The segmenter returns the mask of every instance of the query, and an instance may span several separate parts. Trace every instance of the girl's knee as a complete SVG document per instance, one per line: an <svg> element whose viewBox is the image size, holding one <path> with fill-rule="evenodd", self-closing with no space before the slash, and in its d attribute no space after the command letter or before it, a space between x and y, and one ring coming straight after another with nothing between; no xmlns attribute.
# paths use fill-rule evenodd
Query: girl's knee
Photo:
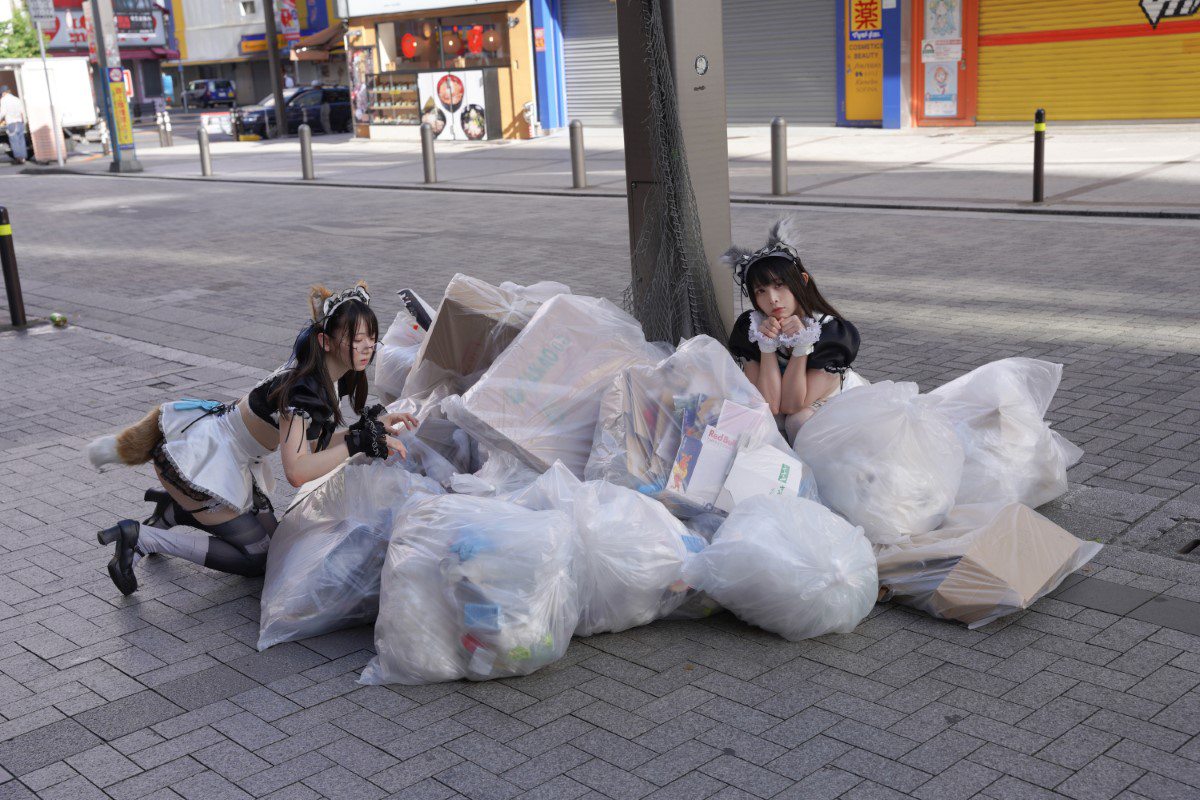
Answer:
<svg viewBox="0 0 1200 800"><path fill-rule="evenodd" d="M805 422L813 416L815 410L810 407L802 410L796 413L788 415L785 420L785 431L789 444L794 444L795 439L800 429Z"/></svg>

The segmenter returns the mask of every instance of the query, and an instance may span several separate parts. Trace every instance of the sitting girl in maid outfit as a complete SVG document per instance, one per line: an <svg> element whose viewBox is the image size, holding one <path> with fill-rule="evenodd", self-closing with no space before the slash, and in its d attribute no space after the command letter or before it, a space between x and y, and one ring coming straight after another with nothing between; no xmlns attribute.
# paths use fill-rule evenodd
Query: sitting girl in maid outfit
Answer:
<svg viewBox="0 0 1200 800"><path fill-rule="evenodd" d="M847 373L857 354L860 339L856 326L845 320L821 294L790 241L795 241L786 219L772 226L766 246L752 252L733 246L722 259L733 269L736 282L755 307L737 318L728 345L732 354L742 362L745 374L767 401L773 413L782 418L788 442L793 442L800 426L847 383Z"/></svg>
<svg viewBox="0 0 1200 800"><path fill-rule="evenodd" d="M98 533L100 544L116 544L116 552L107 567L114 584L126 596L138 589L133 567L143 556L153 553L173 555L216 570L247 576L264 574L268 547L276 522L266 492L272 488L262 460L279 446L285 475L295 487L329 473L357 452L381 459L393 452L405 456L405 448L394 436L418 423L408 414L387 414L380 404L364 410L368 387L365 370L374 357L379 326L364 282L356 286L335 295L322 287L314 287L310 295L313 319L297 337L290 362L261 382L235 405L188 399L154 408L143 420L114 436L99 437L88 446L88 457L97 468L114 463L136 465L152 461L164 490L149 489L145 500L156 502L154 513L141 524L128 519ZM344 396L361 417L342 432L334 429L343 422L339 405ZM172 529L179 524L198 530Z"/></svg>

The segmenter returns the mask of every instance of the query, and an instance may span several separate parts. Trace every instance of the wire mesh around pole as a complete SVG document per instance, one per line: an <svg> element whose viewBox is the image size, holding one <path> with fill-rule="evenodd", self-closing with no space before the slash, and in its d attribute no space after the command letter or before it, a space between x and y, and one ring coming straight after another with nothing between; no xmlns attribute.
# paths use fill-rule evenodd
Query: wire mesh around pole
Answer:
<svg viewBox="0 0 1200 800"><path fill-rule="evenodd" d="M631 284L626 293L626 306L642 325L648 340L673 343L704 333L724 342L724 329L701 237L699 213L690 178L675 85L663 23L661 0L643 0L641 7L650 92L649 126L655 185L649 192L641 212L645 218L633 252L636 273L650 276L642 293Z"/></svg>

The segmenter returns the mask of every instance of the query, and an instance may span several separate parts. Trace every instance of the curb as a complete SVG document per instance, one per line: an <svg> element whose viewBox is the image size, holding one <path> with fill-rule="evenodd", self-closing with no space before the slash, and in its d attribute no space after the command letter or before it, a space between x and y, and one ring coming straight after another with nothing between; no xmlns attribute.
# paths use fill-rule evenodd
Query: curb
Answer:
<svg viewBox="0 0 1200 800"><path fill-rule="evenodd" d="M977 206L821 200L809 200L785 197L752 197L732 195L729 202L735 205L779 206L897 211L912 211L999 214L1017 214L1029 216L1171 220L1200 220L1200 212L1144 211L1109 209L1075 209L1035 207L1027 204L1008 206ZM358 189L381 191L401 191L555 197L626 198L624 193L563 189L505 189L481 187L459 187L432 185L362 184L339 181L309 181L261 178L202 177L147 175L143 173L135 174L102 173L65 167L49 166L24 168L19 174L38 175L53 174L165 181L208 182L296 187L316 187Z"/></svg>

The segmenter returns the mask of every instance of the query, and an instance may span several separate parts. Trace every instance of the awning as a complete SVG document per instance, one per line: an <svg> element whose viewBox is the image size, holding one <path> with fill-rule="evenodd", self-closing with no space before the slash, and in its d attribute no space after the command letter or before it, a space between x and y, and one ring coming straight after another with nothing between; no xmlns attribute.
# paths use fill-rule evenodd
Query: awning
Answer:
<svg viewBox="0 0 1200 800"><path fill-rule="evenodd" d="M290 59L295 62L325 62L329 60L331 53L344 51L344 37L346 30L344 23L338 23L294 42L291 49Z"/></svg>
<svg viewBox="0 0 1200 800"><path fill-rule="evenodd" d="M327 49L332 49L331 44L341 44L347 28L343 23L339 22L320 31L297 40L293 46L293 50L314 48Z"/></svg>

